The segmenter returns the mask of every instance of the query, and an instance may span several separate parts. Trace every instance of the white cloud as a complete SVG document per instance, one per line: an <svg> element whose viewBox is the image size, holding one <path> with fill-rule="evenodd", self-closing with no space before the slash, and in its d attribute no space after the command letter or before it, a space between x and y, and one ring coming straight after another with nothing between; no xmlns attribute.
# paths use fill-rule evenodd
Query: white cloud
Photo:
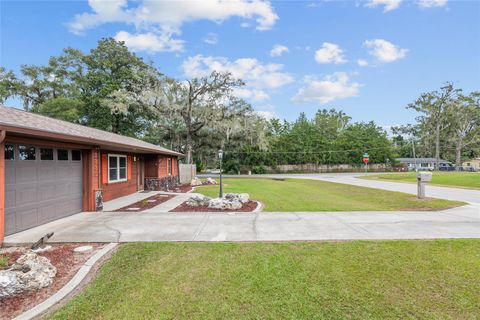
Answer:
<svg viewBox="0 0 480 320"><path fill-rule="evenodd" d="M153 53L158 52L177 51L181 51L183 48L184 41L179 39L172 39L171 34L167 33L160 34L158 35L150 32L146 33L131 34L125 31L119 31L115 36L116 41L124 41L126 46L128 46L131 50L136 51L144 51Z"/></svg>
<svg viewBox="0 0 480 320"><path fill-rule="evenodd" d="M287 73L283 71L283 65L271 63L264 64L253 58L242 58L232 61L224 57L219 57L196 55L185 60L182 65L182 69L185 76L189 78L194 78L206 76L210 74L214 71L223 72L230 72L233 77L241 79L247 84L243 87L238 89L234 92L239 97L256 101L269 100L268 90L276 89L294 81L293 77Z"/></svg>
<svg viewBox="0 0 480 320"><path fill-rule="evenodd" d="M69 24L70 30L75 33L81 33L90 28L106 23L114 22L131 24L137 28L151 28L163 30L177 30L186 22L198 20L208 20L219 22L234 17L239 17L248 20L255 20L257 30L267 30L273 27L278 18L269 1L253 0L241 0L231 1L213 0L191 1L168 1L142 0L135 2L136 6L129 6L126 0L89 0L88 2L93 12L77 14Z"/></svg>
<svg viewBox="0 0 480 320"><path fill-rule="evenodd" d="M398 8L403 0L368 0L365 5L367 7L374 8L379 6L383 6L383 12L389 12L394 10Z"/></svg>
<svg viewBox="0 0 480 320"><path fill-rule="evenodd" d="M326 76L322 79L310 76L306 76L304 80L305 86L299 89L296 95L291 100L295 102L317 102L321 104L325 104L335 100L358 96L359 90L362 85L356 82L351 82L347 73L343 72L337 72Z"/></svg>
<svg viewBox="0 0 480 320"><path fill-rule="evenodd" d="M422 8L427 8L442 7L447 5L448 1L449 0L418 0L418 6Z"/></svg>
<svg viewBox="0 0 480 320"><path fill-rule="evenodd" d="M374 39L372 40L366 40L363 45L368 49L370 54L376 58L379 62L386 63L393 62L397 60L401 59L405 57L409 49L404 49L397 46L390 42L383 39Z"/></svg>
<svg viewBox="0 0 480 320"><path fill-rule="evenodd" d="M284 53L285 53L289 52L289 48L283 45L277 45L279 44L275 45L274 46L270 52L270 56L274 57L276 56L280 56Z"/></svg>
<svg viewBox="0 0 480 320"><path fill-rule="evenodd" d="M217 44L218 40L218 35L214 33L209 33L204 37L203 42L208 44L213 45Z"/></svg>
<svg viewBox="0 0 480 320"><path fill-rule="evenodd" d="M88 0L92 12L86 12L75 15L67 26L73 34L82 34L87 30L108 23L123 23L135 27L135 34L121 34L132 43L141 43L136 46L137 50L145 49L152 52L163 51L162 47L170 48L179 51L183 49L183 41L176 39L171 39L172 34L180 34L182 25L188 22L199 20L208 20L220 23L225 20L236 17L249 21L254 21L257 30L267 30L272 28L279 19L269 1L257 0L242 0L228 1L218 0L184 1L142 0L129 2L125 0ZM182 46L178 46L180 41Z"/></svg>
<svg viewBox="0 0 480 320"><path fill-rule="evenodd" d="M324 42L321 48L316 51L315 56L315 60L320 64L326 64L330 63L339 64L346 63L347 61L343 54L343 50L336 44L332 43Z"/></svg>
<svg viewBox="0 0 480 320"><path fill-rule="evenodd" d="M369 65L367 64L369 64L367 60L363 59L358 59L357 62L358 65L362 67L367 66Z"/></svg>
<svg viewBox="0 0 480 320"><path fill-rule="evenodd" d="M268 121L272 119L277 117L275 113L271 111L255 111L256 114L261 117Z"/></svg>

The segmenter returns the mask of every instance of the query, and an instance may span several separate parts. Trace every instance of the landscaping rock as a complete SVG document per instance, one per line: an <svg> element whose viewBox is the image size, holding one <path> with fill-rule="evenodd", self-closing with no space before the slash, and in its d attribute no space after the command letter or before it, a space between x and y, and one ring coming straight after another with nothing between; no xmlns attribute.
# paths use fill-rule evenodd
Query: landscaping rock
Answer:
<svg viewBox="0 0 480 320"><path fill-rule="evenodd" d="M240 203L245 203L249 202L250 198L248 193L234 194L236 193L226 193L224 197L229 200L242 202Z"/></svg>
<svg viewBox="0 0 480 320"><path fill-rule="evenodd" d="M193 207L197 206L201 206L208 205L208 204L211 199L211 198L205 196L200 194L196 194L192 196L191 196L189 200L187 200L186 204Z"/></svg>
<svg viewBox="0 0 480 320"><path fill-rule="evenodd" d="M73 251L76 253L85 253L89 252L94 248L91 246L82 246L75 248Z"/></svg>
<svg viewBox="0 0 480 320"><path fill-rule="evenodd" d="M197 177L196 176L193 180L192 178L190 185L193 186L198 186L202 185L202 181Z"/></svg>
<svg viewBox="0 0 480 320"><path fill-rule="evenodd" d="M207 178L206 180L207 184L213 184L213 185L217 184L216 180L215 180L211 178Z"/></svg>
<svg viewBox="0 0 480 320"><path fill-rule="evenodd" d="M27 291L38 290L51 285L56 274L57 270L50 262L48 258L40 256L33 252L30 252L21 256L9 270L0 271L0 298L11 296Z"/></svg>
<svg viewBox="0 0 480 320"><path fill-rule="evenodd" d="M228 210L237 210L242 208L242 203L236 199L232 200L224 198L217 198L210 200L208 204L208 207L213 209Z"/></svg>

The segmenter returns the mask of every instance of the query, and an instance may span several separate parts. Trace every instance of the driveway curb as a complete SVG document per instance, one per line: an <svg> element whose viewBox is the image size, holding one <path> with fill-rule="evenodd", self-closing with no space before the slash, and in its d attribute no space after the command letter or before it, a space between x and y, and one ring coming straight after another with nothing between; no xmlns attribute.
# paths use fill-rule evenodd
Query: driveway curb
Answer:
<svg viewBox="0 0 480 320"><path fill-rule="evenodd" d="M70 281L58 291L53 295L46 300L16 317L15 320L23 320L32 319L39 316L45 312L53 306L60 301L70 293L79 285L88 274L96 262L116 247L119 243L110 243L96 253L89 259L84 264Z"/></svg>

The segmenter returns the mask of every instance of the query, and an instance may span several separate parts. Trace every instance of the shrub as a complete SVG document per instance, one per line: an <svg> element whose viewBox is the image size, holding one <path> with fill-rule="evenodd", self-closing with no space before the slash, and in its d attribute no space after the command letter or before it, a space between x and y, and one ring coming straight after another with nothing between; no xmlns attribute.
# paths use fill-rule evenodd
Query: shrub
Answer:
<svg viewBox="0 0 480 320"><path fill-rule="evenodd" d="M240 164L238 160L236 159L230 159L226 161L223 166L223 172L227 173L228 174L237 174L240 170Z"/></svg>
<svg viewBox="0 0 480 320"><path fill-rule="evenodd" d="M265 174L266 172L266 168L262 165L258 165L260 166L254 166L252 169L252 173L255 174Z"/></svg>

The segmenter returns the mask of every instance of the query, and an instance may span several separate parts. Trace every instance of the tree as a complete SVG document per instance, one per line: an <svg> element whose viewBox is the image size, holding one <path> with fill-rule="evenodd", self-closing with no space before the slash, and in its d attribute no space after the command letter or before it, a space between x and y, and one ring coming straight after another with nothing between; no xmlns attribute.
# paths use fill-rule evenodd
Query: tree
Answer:
<svg viewBox="0 0 480 320"><path fill-rule="evenodd" d="M180 115L183 120L185 127L185 140L186 162L189 164L193 163L193 159L192 155L194 147L194 140L199 131L207 125L217 123L223 120L227 117L228 111L234 110L237 105L242 102L234 97L232 93L233 89L243 85L242 80L234 79L230 73L219 73L214 71L209 76L183 81L177 81L173 79L167 79L165 83L162 87L162 92L151 92L147 100L153 101L153 105L161 116L170 116L174 114ZM158 97L164 98L157 101ZM230 113L230 117L235 116Z"/></svg>
<svg viewBox="0 0 480 320"><path fill-rule="evenodd" d="M456 103L452 104L451 109L452 133L455 146L455 163L457 168L461 166L462 152L465 147L473 145L480 144L480 92L472 92L469 96L460 95Z"/></svg>
<svg viewBox="0 0 480 320"><path fill-rule="evenodd" d="M436 170L438 170L439 166L441 147L441 135L451 124L448 120L450 107L454 102L460 91L460 90L454 88L451 83L447 83L440 91L434 91L422 94L417 100L407 106L407 108L415 110L423 114L416 118L417 121L422 128L422 132L433 132L434 136L436 166Z"/></svg>
<svg viewBox="0 0 480 320"><path fill-rule="evenodd" d="M81 119L80 120L80 115L81 111L84 107L84 103L80 100L72 98L58 97L59 98L50 99L43 103L32 107L31 111L37 113L54 118L75 123L79 123Z"/></svg>

